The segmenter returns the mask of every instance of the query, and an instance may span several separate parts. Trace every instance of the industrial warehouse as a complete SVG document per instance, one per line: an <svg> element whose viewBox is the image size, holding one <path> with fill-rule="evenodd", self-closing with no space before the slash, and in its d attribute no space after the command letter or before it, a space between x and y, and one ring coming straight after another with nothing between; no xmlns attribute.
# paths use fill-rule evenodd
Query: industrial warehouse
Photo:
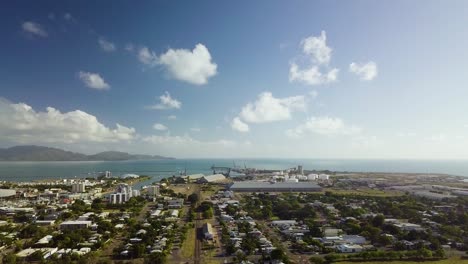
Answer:
<svg viewBox="0 0 468 264"><path fill-rule="evenodd" d="M232 191L243 192L317 192L322 191L322 187L318 186L316 183L310 182L280 182L272 183L268 182L248 181L241 182L235 182L228 188Z"/></svg>

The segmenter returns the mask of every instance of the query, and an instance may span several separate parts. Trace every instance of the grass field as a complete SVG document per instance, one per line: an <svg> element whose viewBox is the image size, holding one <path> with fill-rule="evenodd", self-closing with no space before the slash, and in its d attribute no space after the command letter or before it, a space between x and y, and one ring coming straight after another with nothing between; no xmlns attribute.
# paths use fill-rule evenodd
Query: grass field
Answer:
<svg viewBox="0 0 468 264"><path fill-rule="evenodd" d="M382 261L364 262L362 263L369 264L424 264L422 263L429 264L468 264L468 260L463 260L459 258L461 257L453 257L448 259L435 261L427 261L423 262L411 261ZM338 262L336 263L343 264L355 264L360 262Z"/></svg>
<svg viewBox="0 0 468 264"><path fill-rule="evenodd" d="M196 229L192 228L188 230L186 239L185 240L182 245L181 252L182 257L187 259L193 257L195 249L195 239L196 235L195 230Z"/></svg>

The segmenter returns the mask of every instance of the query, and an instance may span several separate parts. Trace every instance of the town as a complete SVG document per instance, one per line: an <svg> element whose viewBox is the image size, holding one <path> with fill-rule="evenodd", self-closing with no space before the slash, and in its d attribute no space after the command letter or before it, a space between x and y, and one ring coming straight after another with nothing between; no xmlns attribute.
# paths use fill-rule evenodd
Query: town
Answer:
<svg viewBox="0 0 468 264"><path fill-rule="evenodd" d="M265 263L342 263L376 261L454 261L460 263L467 260L468 240L468 183L460 177L436 174L359 173L304 170L300 165L295 168L280 170L241 169L214 171L212 175L196 174L171 176L138 189L133 187L134 182L151 180L149 176L131 174L115 177L108 171L96 178L55 180L32 182L2 182L0 192L0 244L2 263Z"/></svg>

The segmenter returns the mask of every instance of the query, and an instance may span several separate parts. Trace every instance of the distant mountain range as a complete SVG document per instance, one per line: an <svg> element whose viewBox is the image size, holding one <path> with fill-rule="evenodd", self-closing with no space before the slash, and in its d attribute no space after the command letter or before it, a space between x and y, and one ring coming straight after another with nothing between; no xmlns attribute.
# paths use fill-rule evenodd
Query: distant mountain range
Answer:
<svg viewBox="0 0 468 264"><path fill-rule="evenodd" d="M17 146L4 149L0 148L0 161L112 161L135 160L149 160L172 159L173 158L156 155L146 155L130 154L125 152L111 151L102 152L92 155L87 155L79 153L67 151L61 149L39 146L29 145L31 146Z"/></svg>

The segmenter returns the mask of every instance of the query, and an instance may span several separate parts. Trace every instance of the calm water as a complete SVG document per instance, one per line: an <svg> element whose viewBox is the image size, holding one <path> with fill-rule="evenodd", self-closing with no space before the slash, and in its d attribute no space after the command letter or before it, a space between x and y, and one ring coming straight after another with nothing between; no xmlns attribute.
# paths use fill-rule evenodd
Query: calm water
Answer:
<svg viewBox="0 0 468 264"><path fill-rule="evenodd" d="M177 160L135 161L95 162L0 162L0 180L15 181L28 181L40 179L80 178L95 175L99 172L109 170L116 176L131 173L152 176L152 180L144 183L144 184L177 174L186 168L188 174L199 173L209 174L211 165L232 167L234 163L238 166L254 167L260 169L286 169L302 164L304 168L308 170L315 169L320 170L370 172L392 172L443 173L464 176L468 177L468 160L445 160L441 161L419 160L318 160L308 159L304 160L298 159L291 160L285 159L251 159L243 160L221 159L179 159Z"/></svg>

